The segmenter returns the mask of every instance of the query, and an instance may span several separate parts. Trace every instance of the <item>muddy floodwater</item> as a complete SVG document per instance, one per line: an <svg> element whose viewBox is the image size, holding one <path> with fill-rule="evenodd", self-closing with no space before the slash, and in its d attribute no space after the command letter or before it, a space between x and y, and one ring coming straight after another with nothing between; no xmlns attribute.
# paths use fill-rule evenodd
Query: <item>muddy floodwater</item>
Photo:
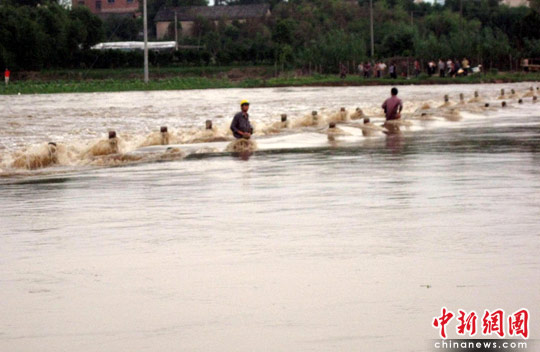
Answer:
<svg viewBox="0 0 540 352"><path fill-rule="evenodd" d="M395 130L384 127L380 106L391 87L303 88L0 96L0 351L19 352L78 351L433 351L432 340L440 336L431 323L443 308L479 312L501 308L508 314L525 307L530 311L531 339L540 339L540 103L534 102L538 83L496 85L400 86L405 106L402 123ZM231 138L227 128L241 98L250 100L256 140L251 153L229 153ZM448 324L449 336L455 338L456 321ZM205 120L212 120L212 129L205 130ZM166 138L159 130L167 126Z"/></svg>

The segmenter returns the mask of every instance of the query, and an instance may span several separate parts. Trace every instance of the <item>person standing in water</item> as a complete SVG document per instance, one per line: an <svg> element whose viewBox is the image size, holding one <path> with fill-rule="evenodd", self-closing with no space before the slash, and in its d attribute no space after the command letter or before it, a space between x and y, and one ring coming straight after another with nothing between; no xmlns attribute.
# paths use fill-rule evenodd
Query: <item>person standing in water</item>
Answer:
<svg viewBox="0 0 540 352"><path fill-rule="evenodd" d="M386 121L401 119L401 113L403 106L401 99L397 98L398 92L397 88L391 88L391 97L389 98L383 103L382 108L385 112L386 117Z"/></svg>
<svg viewBox="0 0 540 352"><path fill-rule="evenodd" d="M240 139L240 138L249 139L253 132L253 128L249 120L249 116L248 112L250 104L247 100L242 100L240 104L242 110L236 114L233 119L230 128L235 138Z"/></svg>

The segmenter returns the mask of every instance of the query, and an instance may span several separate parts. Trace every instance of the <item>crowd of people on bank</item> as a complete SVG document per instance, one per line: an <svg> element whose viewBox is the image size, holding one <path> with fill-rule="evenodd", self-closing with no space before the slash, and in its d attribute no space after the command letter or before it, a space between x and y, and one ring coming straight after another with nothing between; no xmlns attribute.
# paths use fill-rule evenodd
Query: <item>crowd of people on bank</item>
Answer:
<svg viewBox="0 0 540 352"><path fill-rule="evenodd" d="M423 67L419 60L413 60L412 76L416 77L425 72L428 76L451 77L466 76L470 74L481 72L482 66L480 65L473 67L467 58L463 58L461 61L457 59L450 59L446 60L440 59L437 61L430 61ZM384 61L370 62L361 62L357 67L357 73L367 79L372 78L380 78L384 77L397 78L399 75L405 77L410 73L408 69L408 62L402 62L400 68L394 61L387 65ZM343 64L340 71L342 79L347 74Z"/></svg>

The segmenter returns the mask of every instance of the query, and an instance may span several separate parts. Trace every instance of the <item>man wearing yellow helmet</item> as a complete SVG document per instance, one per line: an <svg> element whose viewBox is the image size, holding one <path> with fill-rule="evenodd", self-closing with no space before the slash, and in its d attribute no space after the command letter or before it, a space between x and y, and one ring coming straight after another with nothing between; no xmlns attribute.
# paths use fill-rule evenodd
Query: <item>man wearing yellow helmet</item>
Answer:
<svg viewBox="0 0 540 352"><path fill-rule="evenodd" d="M249 120L249 116L248 112L249 108L249 102L246 100L242 100L240 104L242 110L236 114L233 119L230 128L233 133L234 137L238 139L241 138L249 139L253 132L253 128Z"/></svg>

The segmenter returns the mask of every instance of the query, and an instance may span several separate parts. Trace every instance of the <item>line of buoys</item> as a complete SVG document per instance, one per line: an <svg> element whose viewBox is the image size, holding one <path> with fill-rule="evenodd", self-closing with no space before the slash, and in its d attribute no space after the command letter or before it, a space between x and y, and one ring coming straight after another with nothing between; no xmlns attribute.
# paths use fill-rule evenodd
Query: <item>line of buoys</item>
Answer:
<svg viewBox="0 0 540 352"><path fill-rule="evenodd" d="M329 116L328 117L328 121L332 121L338 123L347 122L349 118L348 117L348 113L345 108L346 107L341 107L339 111Z"/></svg>
<svg viewBox="0 0 540 352"><path fill-rule="evenodd" d="M335 121L330 121L328 125L327 135L328 141L332 143L336 141L336 137L344 134L342 130L338 128L337 129L337 125Z"/></svg>
<svg viewBox="0 0 540 352"><path fill-rule="evenodd" d="M166 160L168 161L173 160L177 160L182 158L185 157L185 153L179 148L175 147L168 147L165 152L165 154L161 155L160 158L162 160Z"/></svg>
<svg viewBox="0 0 540 352"><path fill-rule="evenodd" d="M148 135L144 141L140 144L140 147L144 147L158 145L168 145L170 142L170 137L167 126L160 126L159 131L154 132Z"/></svg>
<svg viewBox="0 0 540 352"><path fill-rule="evenodd" d="M58 163L57 144L54 142L48 142L46 150L40 149L33 153L24 154L18 157L11 163L11 167L20 169L24 169L33 170L50 166Z"/></svg>
<svg viewBox="0 0 540 352"><path fill-rule="evenodd" d="M106 154L114 154L119 152L118 144L118 140L117 136L116 131L112 130L108 132L108 143L110 147L110 152Z"/></svg>
<svg viewBox="0 0 540 352"><path fill-rule="evenodd" d="M168 145L169 143L169 138L168 127L166 126L161 126L160 128L161 140L161 144L164 145Z"/></svg>
<svg viewBox="0 0 540 352"><path fill-rule="evenodd" d="M468 101L470 102L468 103L477 103L481 102L481 100L479 96L479 93L476 89L474 92L474 97Z"/></svg>
<svg viewBox="0 0 540 352"><path fill-rule="evenodd" d="M351 113L350 119L353 120L359 119L365 116L361 108L357 107L355 110L355 111L352 115Z"/></svg>
<svg viewBox="0 0 540 352"><path fill-rule="evenodd" d="M58 146L56 142L52 141L47 143L47 149L43 149L39 154L28 154L17 159L13 164L16 167L31 169L46 167L58 163ZM118 136L116 130L108 130L108 136L107 140L101 140L87 150L82 156L94 158L104 156L108 158L115 157L114 154L120 154ZM154 144L160 144L165 145L169 144L168 126L160 126L159 133L154 132L153 137L156 141ZM257 146L252 142L241 141L241 142L232 144L228 149L234 151L254 150ZM364 128L370 128L371 122L369 117L365 116L361 109L358 106L350 117L352 119L363 119ZM517 100L517 104L524 104L527 95L532 98L531 103L537 103L538 99L535 92L535 87L531 86L528 89L528 94L523 96ZM338 134L343 132L337 127L337 123L344 122L342 119L328 121L329 134ZM284 113L280 115L280 121L273 124L279 127L276 130L277 133L282 128L288 127L289 122L287 114ZM312 124L317 125L322 122L319 112L315 110L311 112ZM205 120L205 130L213 130L213 124L212 120ZM168 148L166 152L175 154L182 153L181 149L175 148ZM474 91L474 99L468 102L480 102L479 97L479 90ZM499 99L510 98L510 95L506 96L504 87L500 91ZM445 94L444 101L446 106L450 105L449 95ZM465 100L465 95L459 92L459 101L463 104ZM502 100L501 105L502 109L508 107L508 100ZM339 114L347 114L346 107L340 107ZM512 88L510 91L513 97L517 95L516 90ZM424 118L431 113L419 111ZM487 102L482 105L486 108L490 107L490 103ZM155 138L161 136L161 143ZM536 90L540 90L537 85ZM124 156L128 157L129 153ZM428 109L430 105L426 105Z"/></svg>
<svg viewBox="0 0 540 352"><path fill-rule="evenodd" d="M531 97L535 95L534 87L532 85L530 88L529 86L529 91L524 94L523 97L523 98L527 97Z"/></svg>
<svg viewBox="0 0 540 352"><path fill-rule="evenodd" d="M362 135L365 137L369 137L377 135L381 133L386 133L388 132L387 128L373 124L371 122L369 117L364 117L363 121L363 125L361 126L360 127L362 131Z"/></svg>
<svg viewBox="0 0 540 352"><path fill-rule="evenodd" d="M315 125L316 124L319 122L318 112L316 111L312 111L312 121Z"/></svg>
<svg viewBox="0 0 540 352"><path fill-rule="evenodd" d="M280 115L280 121L272 124L269 128L266 129L267 132L276 133L280 131L282 129L287 128L289 127L289 123L287 119L287 114L284 113Z"/></svg>
<svg viewBox="0 0 540 352"><path fill-rule="evenodd" d="M233 141L226 147L226 151L228 152L239 153L250 153L256 150L257 149L257 145L255 141L252 139L248 139L240 138Z"/></svg>
<svg viewBox="0 0 540 352"><path fill-rule="evenodd" d="M88 149L83 155L83 157L94 157L107 155L111 154L115 154L119 153L118 142L116 131L112 130L108 130L108 139L99 141Z"/></svg>

